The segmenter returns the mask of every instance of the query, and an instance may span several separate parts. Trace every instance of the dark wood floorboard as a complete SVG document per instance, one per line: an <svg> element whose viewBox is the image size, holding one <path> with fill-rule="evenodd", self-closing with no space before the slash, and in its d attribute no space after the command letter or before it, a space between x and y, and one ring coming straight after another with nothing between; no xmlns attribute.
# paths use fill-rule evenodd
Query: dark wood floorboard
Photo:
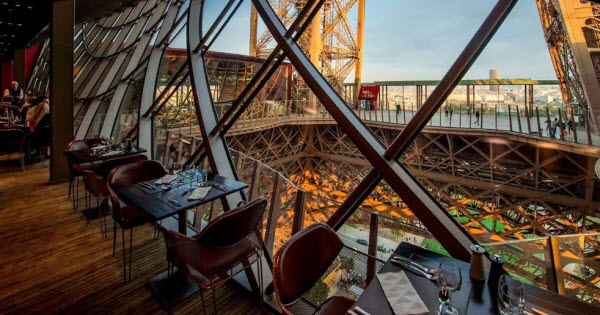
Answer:
<svg viewBox="0 0 600 315"><path fill-rule="evenodd" d="M153 229L150 224L134 229L133 270L131 283L123 283L121 232L117 234L117 252L112 258L112 219L108 218L108 239L102 239L98 220L93 220L87 227L81 212L73 210L71 201L67 199L68 184L48 185L48 167L42 169L40 165L28 165L26 172L9 170L0 174L0 314L19 314L26 313L49 314L73 314L77 313L94 314L114 313L119 314L155 314L166 313L155 300L146 286L146 280L166 270L164 239L153 240ZM228 284L217 290L218 314L261 314L260 309L236 285ZM197 294L175 308L174 313L203 314L201 297ZM210 294L205 294L207 302L213 302ZM212 314L212 303L207 310ZM129 245L129 232L125 240Z"/></svg>

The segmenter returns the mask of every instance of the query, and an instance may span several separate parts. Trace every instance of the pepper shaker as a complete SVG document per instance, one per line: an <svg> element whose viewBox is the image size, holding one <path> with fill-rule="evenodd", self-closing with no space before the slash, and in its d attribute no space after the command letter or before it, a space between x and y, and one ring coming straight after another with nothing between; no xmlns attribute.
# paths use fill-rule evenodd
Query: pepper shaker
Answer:
<svg viewBox="0 0 600 315"><path fill-rule="evenodd" d="M491 265L489 277L488 284L492 293L497 292L497 288L499 281L500 276L504 273L503 266L505 262L504 258L498 254L490 255Z"/></svg>
<svg viewBox="0 0 600 315"><path fill-rule="evenodd" d="M483 254L485 253L485 249L479 245L471 245L470 248L472 252L470 265L469 272L470 277L475 280L480 280L482 281L486 279L484 266L483 263Z"/></svg>

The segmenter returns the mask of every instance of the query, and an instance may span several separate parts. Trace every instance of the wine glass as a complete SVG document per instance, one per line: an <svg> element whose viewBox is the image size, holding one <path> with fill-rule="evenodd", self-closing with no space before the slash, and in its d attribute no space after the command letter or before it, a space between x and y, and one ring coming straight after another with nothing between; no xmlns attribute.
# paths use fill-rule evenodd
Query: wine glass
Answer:
<svg viewBox="0 0 600 315"><path fill-rule="evenodd" d="M193 179L194 177L196 172L195 169L195 164L192 164L188 169L186 173L186 177L189 179L189 183L190 189L192 186Z"/></svg>
<svg viewBox="0 0 600 315"><path fill-rule="evenodd" d="M459 314L458 308L453 304L451 302L451 293L460 290L462 283L462 277L460 268L454 260L450 258L444 258L440 261L439 272L439 280L441 287L439 298L438 314L450 314L455 315Z"/></svg>
<svg viewBox="0 0 600 315"><path fill-rule="evenodd" d="M524 311L525 301L523 285L520 281L513 279L507 275L502 275L500 278L498 288L498 307L499 313L503 315L514 314L523 314Z"/></svg>

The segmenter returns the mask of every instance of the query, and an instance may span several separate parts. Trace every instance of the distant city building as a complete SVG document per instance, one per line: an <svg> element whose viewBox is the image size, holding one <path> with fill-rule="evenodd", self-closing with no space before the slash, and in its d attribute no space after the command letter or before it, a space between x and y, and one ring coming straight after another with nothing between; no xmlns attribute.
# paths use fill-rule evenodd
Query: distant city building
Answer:
<svg viewBox="0 0 600 315"><path fill-rule="evenodd" d="M489 72L489 79L491 80L495 79L499 79L499 69L490 69ZM490 91L494 92L498 92L499 90L499 86L497 85L490 85L489 88Z"/></svg>

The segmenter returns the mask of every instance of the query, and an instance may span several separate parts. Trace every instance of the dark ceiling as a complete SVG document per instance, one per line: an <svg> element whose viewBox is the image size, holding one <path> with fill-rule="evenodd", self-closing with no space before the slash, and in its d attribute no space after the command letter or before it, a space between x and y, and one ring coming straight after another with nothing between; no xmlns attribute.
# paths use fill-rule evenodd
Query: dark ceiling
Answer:
<svg viewBox="0 0 600 315"><path fill-rule="evenodd" d="M13 58L15 48L24 47L34 39L36 35L45 30L50 20L50 16L52 0L0 0L0 62L10 60ZM101 16L121 6L138 2L140 0L76 0L76 22L80 22Z"/></svg>

